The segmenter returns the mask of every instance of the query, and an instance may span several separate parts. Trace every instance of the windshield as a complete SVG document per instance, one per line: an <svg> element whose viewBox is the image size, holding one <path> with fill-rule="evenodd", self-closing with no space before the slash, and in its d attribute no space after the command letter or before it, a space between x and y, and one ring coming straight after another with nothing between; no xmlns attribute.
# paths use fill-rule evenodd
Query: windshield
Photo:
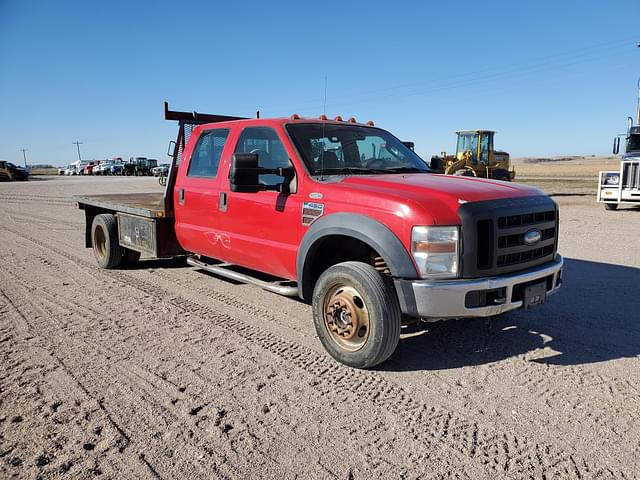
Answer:
<svg viewBox="0 0 640 480"><path fill-rule="evenodd" d="M381 129L355 125L349 125L313 123L309 124L298 123L286 125L286 128L311 175L333 175L393 173L412 173L433 172L422 159L389 133Z"/></svg>
<svg viewBox="0 0 640 480"><path fill-rule="evenodd" d="M629 138L627 148L627 152L635 152L640 151L640 134L633 134L629 136Z"/></svg>
<svg viewBox="0 0 640 480"><path fill-rule="evenodd" d="M477 156L478 134L474 132L469 133L459 133L456 151L457 154L462 152L469 151L471 152L472 163L477 165Z"/></svg>

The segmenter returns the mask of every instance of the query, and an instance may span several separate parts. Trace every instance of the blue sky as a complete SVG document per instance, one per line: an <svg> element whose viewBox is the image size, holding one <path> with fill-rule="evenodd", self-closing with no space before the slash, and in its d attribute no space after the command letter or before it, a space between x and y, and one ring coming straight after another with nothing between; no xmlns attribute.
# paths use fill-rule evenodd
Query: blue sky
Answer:
<svg viewBox="0 0 640 480"><path fill-rule="evenodd" d="M454 130L476 128L497 129L496 145L516 156L567 154L607 154L614 135L625 130L627 115L635 115L637 80L640 75L640 4L637 0L597 2L575 0L523 2L378 2L372 1L272 2L59 1L0 0L0 159L22 162L21 148L28 148L28 163L66 164L78 158L74 141L81 141L83 159L141 155L165 159L167 143L175 135L175 125L162 119L162 100L168 100L172 109L238 115L287 116L294 112L314 117L323 112L325 77L327 85L326 114L370 119L405 140L413 140L423 158L455 146Z"/></svg>

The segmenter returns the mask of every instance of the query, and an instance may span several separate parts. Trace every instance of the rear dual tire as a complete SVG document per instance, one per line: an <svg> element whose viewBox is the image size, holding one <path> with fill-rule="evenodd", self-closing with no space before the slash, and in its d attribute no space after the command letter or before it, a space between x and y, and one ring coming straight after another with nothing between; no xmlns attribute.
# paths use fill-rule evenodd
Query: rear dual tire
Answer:
<svg viewBox="0 0 640 480"><path fill-rule="evenodd" d="M360 262L344 262L328 268L319 278L315 286L312 301L313 317L317 334L324 347L331 356L339 362L355 368L368 368L382 363L393 354L399 342L401 323L401 311L394 287L390 280L368 264Z"/></svg>

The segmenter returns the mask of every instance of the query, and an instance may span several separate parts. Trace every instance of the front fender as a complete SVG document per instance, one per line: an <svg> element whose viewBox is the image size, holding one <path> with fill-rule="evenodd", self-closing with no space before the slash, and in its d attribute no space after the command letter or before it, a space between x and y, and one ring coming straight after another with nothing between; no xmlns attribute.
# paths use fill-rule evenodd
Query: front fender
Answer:
<svg viewBox="0 0 640 480"><path fill-rule="evenodd" d="M336 213L319 218L311 225L302 240L297 256L297 275L299 295L302 299L310 299L313 289L311 282L311 259L325 237L336 235L352 237L365 243L382 256L390 270L392 276L396 278L414 279L418 277L416 269L409 253L399 238L385 225L365 215L349 213Z"/></svg>

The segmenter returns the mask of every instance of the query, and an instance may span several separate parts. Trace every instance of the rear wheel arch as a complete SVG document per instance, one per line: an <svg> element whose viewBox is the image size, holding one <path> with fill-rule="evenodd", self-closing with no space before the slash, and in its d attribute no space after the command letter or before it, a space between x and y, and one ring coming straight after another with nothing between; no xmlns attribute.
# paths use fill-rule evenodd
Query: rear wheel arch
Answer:
<svg viewBox="0 0 640 480"><path fill-rule="evenodd" d="M417 273L413 262L407 250L399 238L387 227L378 221L364 215L347 213L336 213L321 218L315 221L303 237L297 256L297 273L300 297L305 300L311 300L315 283L323 271L335 264L346 261L363 261L365 258L351 255L341 256L335 253L332 258L327 259L325 252L335 252L335 248L349 247L353 252L353 245L361 245L363 250L368 249L362 255L369 253L381 258L388 269L388 274L393 277L400 278L417 278Z"/></svg>

